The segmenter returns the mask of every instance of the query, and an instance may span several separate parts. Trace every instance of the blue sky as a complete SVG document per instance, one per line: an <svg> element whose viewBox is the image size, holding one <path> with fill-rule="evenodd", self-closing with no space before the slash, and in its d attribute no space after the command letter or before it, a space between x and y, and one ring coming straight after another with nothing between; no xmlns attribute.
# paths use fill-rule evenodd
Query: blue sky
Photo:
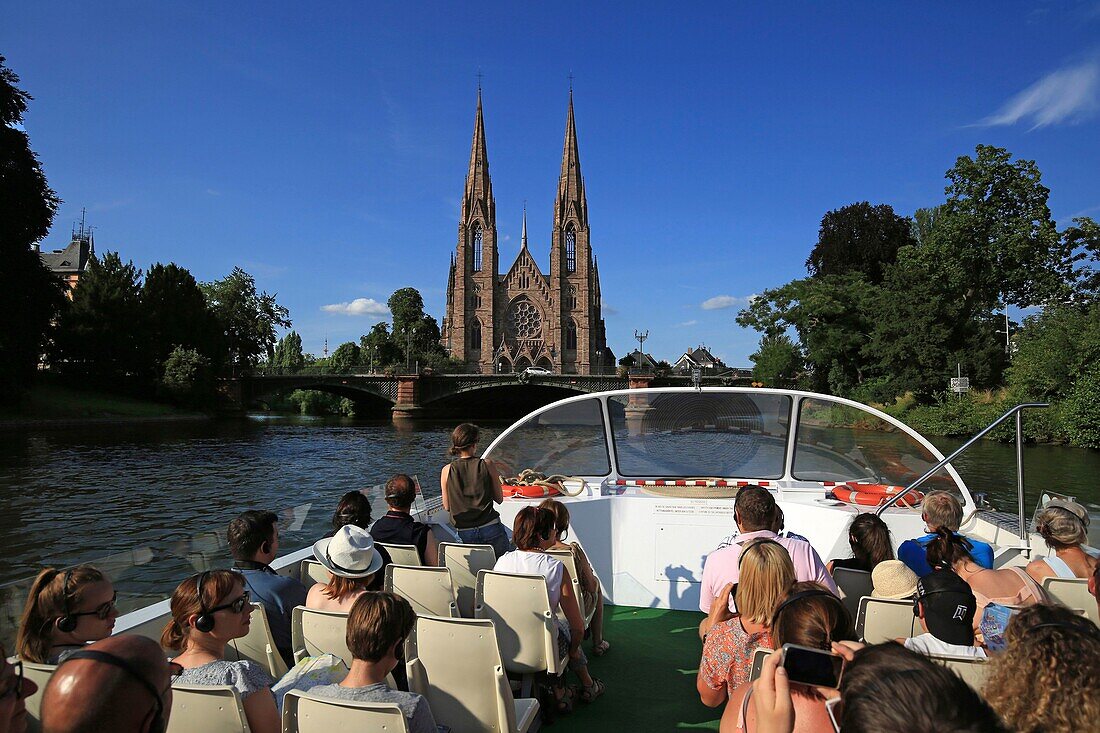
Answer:
<svg viewBox="0 0 1100 733"><path fill-rule="evenodd" d="M477 75L481 71L503 272L518 252L523 200L528 202L530 247L545 270L571 73L575 74L577 126L595 252L600 262L609 343L620 356L631 348L634 329L649 330L648 352L669 359L702 342L733 365L747 365L758 336L735 326L735 314L750 295L800 276L824 212L859 200L891 204L902 215L943 200L944 171L983 142L1038 161L1060 225L1076 215L1100 215L1100 2L860 3L593 4L589 3L65 3L5 3L0 10L0 51L34 97L26 128L63 205L44 247L61 248L85 206L100 249L117 250L141 267L173 260L207 281L241 265L287 306L308 351L358 338L383 316L375 306L400 286L418 287L432 315L441 318L473 123Z"/></svg>

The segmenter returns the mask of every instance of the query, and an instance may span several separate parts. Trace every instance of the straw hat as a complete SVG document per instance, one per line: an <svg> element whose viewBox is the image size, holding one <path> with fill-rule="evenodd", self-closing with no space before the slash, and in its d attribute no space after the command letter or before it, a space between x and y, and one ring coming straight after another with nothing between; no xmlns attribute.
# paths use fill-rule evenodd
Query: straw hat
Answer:
<svg viewBox="0 0 1100 733"><path fill-rule="evenodd" d="M367 531L354 525L346 525L338 530L333 537L320 540L314 544L313 549L316 559L333 575L346 578L364 578L378 571L384 562L375 548L373 539Z"/></svg>
<svg viewBox="0 0 1100 733"><path fill-rule="evenodd" d="M872 597L888 599L904 599L912 597L917 591L918 578L914 572L900 560L888 560L879 563L872 571L871 577L873 586Z"/></svg>

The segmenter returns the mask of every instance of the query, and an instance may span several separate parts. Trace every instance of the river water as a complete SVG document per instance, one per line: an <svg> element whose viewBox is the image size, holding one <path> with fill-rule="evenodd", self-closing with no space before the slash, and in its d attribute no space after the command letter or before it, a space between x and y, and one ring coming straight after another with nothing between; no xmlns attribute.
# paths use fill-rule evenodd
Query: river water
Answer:
<svg viewBox="0 0 1100 733"><path fill-rule="evenodd" d="M100 561L123 588L120 605L133 607L169 591L175 582L193 571L186 549L206 533L223 531L229 520L246 508L294 510L282 526L283 552L307 545L326 530L335 502L342 493L380 483L397 471L419 475L427 497L439 495L439 469L447 460L451 424L422 424L400 430L391 424L315 418L255 416L245 420L93 426L61 430L0 433L0 586L26 579L43 566ZM1042 489L1076 496L1096 512L1100 506L1100 452L1056 446L1030 445L1025 448L1026 508L1030 514ZM1015 511L1015 455L1012 446L986 442L974 447L955 464L972 491L985 491L997 508ZM0 587L0 604L14 613L24 583ZM483 424L482 448L507 424ZM11 612L0 617L0 638L9 639ZM933 439L945 454L961 442L953 439Z"/></svg>

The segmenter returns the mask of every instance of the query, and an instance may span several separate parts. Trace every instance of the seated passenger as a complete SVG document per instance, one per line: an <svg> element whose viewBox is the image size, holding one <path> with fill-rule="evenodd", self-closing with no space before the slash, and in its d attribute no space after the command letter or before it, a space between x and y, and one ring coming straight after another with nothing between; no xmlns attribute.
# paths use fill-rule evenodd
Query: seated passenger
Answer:
<svg viewBox="0 0 1100 733"><path fill-rule="evenodd" d="M1100 564L1098 564L1089 579L1088 584L1088 588L1091 594L1097 599L1098 611L1100 611Z"/></svg>
<svg viewBox="0 0 1100 733"><path fill-rule="evenodd" d="M382 558L375 546L373 538L366 530L350 524L340 528L333 537L320 540L313 546L314 556L328 572L330 579L327 584L316 583L309 589L304 605L310 609L348 613L359 597L368 590L374 576L378 574L382 566Z"/></svg>
<svg viewBox="0 0 1100 733"><path fill-rule="evenodd" d="M116 594L112 584L99 570L89 565L81 565L65 570L46 568L39 572L31 585L21 618L16 641L16 654L21 660L43 664L57 664L67 654L83 648L87 643L106 638L112 633L118 613L115 603Z"/></svg>
<svg viewBox="0 0 1100 733"><path fill-rule="evenodd" d="M785 516L782 508L776 505L776 514L770 527L771 531L775 533L777 537L784 537L809 543L807 538L799 534L785 530ZM721 549L728 547L736 542L740 532L736 531L722 539L715 549Z"/></svg>
<svg viewBox="0 0 1100 733"><path fill-rule="evenodd" d="M741 556L740 581L735 587L732 583L716 598L704 628L702 656L697 677L697 689L703 704L714 708L726 701L729 691L748 681L756 648L771 648L770 624L775 610L795 581L794 568L786 549L772 540L762 539L749 543L743 550ZM735 593L738 611L736 616L729 611L726 598L729 593Z"/></svg>
<svg viewBox="0 0 1100 733"><path fill-rule="evenodd" d="M172 660L183 669L173 682L196 685L230 685L240 694L250 730L256 733L279 733L281 721L271 689L275 681L263 667L252 661L225 661L225 648L230 641L247 635L252 611L250 596L240 573L227 570L204 571L185 580L175 589L170 604L172 617L161 634L161 646L179 654Z"/></svg>
<svg viewBox="0 0 1100 733"><path fill-rule="evenodd" d="M397 474L388 480L385 487L385 499L390 510L370 526L370 534L378 542L416 546L421 559L426 566L438 566L438 546L439 542L429 525L413 520L410 511L416 495L416 487L412 478L404 474Z"/></svg>
<svg viewBox="0 0 1100 733"><path fill-rule="evenodd" d="M25 700L38 691L37 683L23 675L21 660L12 665L8 660L5 648L0 644L0 733L23 733L27 728L27 716Z"/></svg>
<svg viewBox="0 0 1100 733"><path fill-rule="evenodd" d="M1100 695L1096 686L1100 676L1100 628L1067 608L1051 605L1037 605L1022 610L1010 620L1006 634L1006 650L992 658L983 693L991 706L1001 715L1007 725L1019 733L1071 733L1096 729L1100 716Z"/></svg>
<svg viewBox="0 0 1100 733"><path fill-rule="evenodd" d="M327 537L332 537L336 531L345 526L351 525L369 531L372 527L372 510L371 503L368 497L360 491L350 491L343 495L334 513L332 521L333 531ZM384 587L384 569L393 561L385 548L376 545L375 549L382 557L382 566L379 572L375 573L370 580L367 590L381 591ZM379 542L387 541L376 538Z"/></svg>
<svg viewBox="0 0 1100 733"><path fill-rule="evenodd" d="M1083 550L1088 541L1089 514L1086 508L1074 502L1055 499L1048 502L1036 517L1038 532L1054 555L1033 560L1026 567L1028 574L1040 585L1046 577L1072 578L1088 578L1100 563L1098 559Z"/></svg>
<svg viewBox="0 0 1100 733"><path fill-rule="evenodd" d="M101 640L66 657L51 676L41 698L40 717L43 730L49 733L82 733L86 731L110 731L120 733L164 732L172 707L171 667L157 643L151 639L134 634L125 634Z"/></svg>
<svg viewBox="0 0 1100 733"><path fill-rule="evenodd" d="M407 720L409 733L436 733L436 724L426 698L418 694L393 690L385 682L386 676L398 666L398 659L402 657L404 640L412 632L416 617L409 603L403 598L392 593L368 592L359 596L353 605L348 618L346 640L354 659L349 672L342 682L311 687L309 693L324 697L363 702L393 703L399 705Z"/></svg>
<svg viewBox="0 0 1100 733"><path fill-rule="evenodd" d="M228 525L227 540L234 561L234 566L244 580L253 600L262 603L276 648L289 667L293 666L291 634L291 618L294 607L305 604L306 588L302 583L289 577L278 575L269 565L276 558L279 547L278 518L272 511L244 511Z"/></svg>
<svg viewBox="0 0 1100 733"><path fill-rule="evenodd" d="M933 569L926 557L927 546L935 537L938 530L943 529L949 530L966 543L966 548L976 564L982 568L993 568L993 551L991 546L987 543L957 534L962 520L962 506L953 494L943 491L933 491L926 495L922 504L922 518L926 525L927 534L919 538L904 541L899 548L898 557L919 577L926 575Z"/></svg>
<svg viewBox="0 0 1100 733"><path fill-rule="evenodd" d="M917 591L918 578L901 560L887 560L878 564L871 573L872 588L871 596L877 598L901 600L913 598Z"/></svg>
<svg viewBox="0 0 1100 733"><path fill-rule="evenodd" d="M595 608L589 627L591 634L592 652L594 656L602 656L610 649L610 645L603 637L603 600L599 582L583 549L577 542L567 543L563 540L569 535L570 514L565 504L554 499L546 499L539 506L550 511L555 517L554 543L549 549L556 550L567 550L572 553L575 566L580 577L580 586L585 608Z"/></svg>
<svg viewBox="0 0 1100 733"><path fill-rule="evenodd" d="M911 638L896 640L910 650L931 655L978 658L986 658L985 650L974 645L974 634L976 601L969 585L949 570L937 570L918 581L914 610L925 633Z"/></svg>
<svg viewBox="0 0 1100 733"><path fill-rule="evenodd" d="M1042 602L1047 598L1045 592L1022 568L1012 567L994 570L984 568L974 561L970 551L971 546L965 538L946 529L941 529L927 547L927 560L934 568L951 570L969 585L974 594L977 604L975 623L979 621L986 606L992 603L1007 606L1024 606Z"/></svg>
<svg viewBox="0 0 1100 733"><path fill-rule="evenodd" d="M808 582L794 583L785 598L776 608L771 625L772 647L777 650L790 643L830 652L833 642L855 639L851 616L839 598L819 584ZM790 688L793 707L794 722L792 730L801 733L835 733L825 704L828 696L835 695L834 691L807 685L791 683ZM732 692L722 717L720 731L726 733L758 730L753 706L746 704L746 697L754 683L746 682Z"/></svg>
<svg viewBox="0 0 1100 733"><path fill-rule="evenodd" d="M873 513L868 512L857 514L849 525L848 532L849 543L852 551L852 557L847 559L834 559L829 561L827 568L831 574L836 567L870 572L881 562L894 559L890 532L886 523Z"/></svg>
<svg viewBox="0 0 1100 733"><path fill-rule="evenodd" d="M786 548L792 560L797 580L819 582L832 592L837 593L836 585L815 549L807 542L777 535L771 530L778 507L771 493L763 487L750 485L744 487L738 492L735 502L735 521L740 533L730 546L711 552L706 558L700 590L700 610L709 614L715 598L726 585L738 582L738 560L742 547L753 540L765 538L774 540ZM730 610L736 610L731 599Z"/></svg>
<svg viewBox="0 0 1100 733"><path fill-rule="evenodd" d="M587 660L581 647L584 633L584 624L578 601L574 596L570 576L563 563L545 552L554 544L555 518L553 512L534 506L527 506L519 511L514 522L513 538L517 549L506 553L498 559L494 569L501 572L540 575L545 578L551 608L558 623L558 652L562 657L568 651L569 667L582 683L581 700L592 702L606 691L604 684L589 674ZM569 712L572 702L566 695L559 699L560 711ZM563 626L556 613L560 609L569 624ZM559 679L556 694L563 695L567 692Z"/></svg>

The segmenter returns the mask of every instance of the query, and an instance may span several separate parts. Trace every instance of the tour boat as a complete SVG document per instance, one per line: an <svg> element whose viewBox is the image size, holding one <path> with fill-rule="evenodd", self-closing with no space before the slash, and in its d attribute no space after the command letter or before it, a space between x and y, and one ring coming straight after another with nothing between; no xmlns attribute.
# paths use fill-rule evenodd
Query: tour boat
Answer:
<svg viewBox="0 0 1100 733"><path fill-rule="evenodd" d="M922 436L889 414L847 399L795 390L734 388L655 388L613 391L570 397L536 410L503 431L483 452L510 478L528 469L553 479L571 513L570 541L580 542L600 579L606 603L605 636L614 646L606 656L591 659L592 672L609 683L607 696L557 722L558 730L665 730L677 727L714 727L720 712L702 707L693 688L700 650L697 634L700 584L705 557L736 532L733 500L739 488L754 483L772 492L785 516L785 530L807 537L823 559L849 557L847 526L858 512L877 511L890 528L895 544L926 533L919 506L920 495L933 489L954 492L965 509L961 532L992 544L996 566L1021 565L1047 549L1027 527L1020 474L1019 499L1014 515L993 511L974 497L949 460L994 427L988 428L947 458ZM120 617L115 630L158 635L169 614L166 600ZM549 490L540 485L508 497L498 509L509 530L519 509L540 501ZM427 502L418 512L444 540L458 541L438 499ZM312 550L307 547L280 558L274 565L279 572L295 575ZM997 423L1018 415L1026 406L1018 406ZM610 711L622 727L605 725Z"/></svg>

